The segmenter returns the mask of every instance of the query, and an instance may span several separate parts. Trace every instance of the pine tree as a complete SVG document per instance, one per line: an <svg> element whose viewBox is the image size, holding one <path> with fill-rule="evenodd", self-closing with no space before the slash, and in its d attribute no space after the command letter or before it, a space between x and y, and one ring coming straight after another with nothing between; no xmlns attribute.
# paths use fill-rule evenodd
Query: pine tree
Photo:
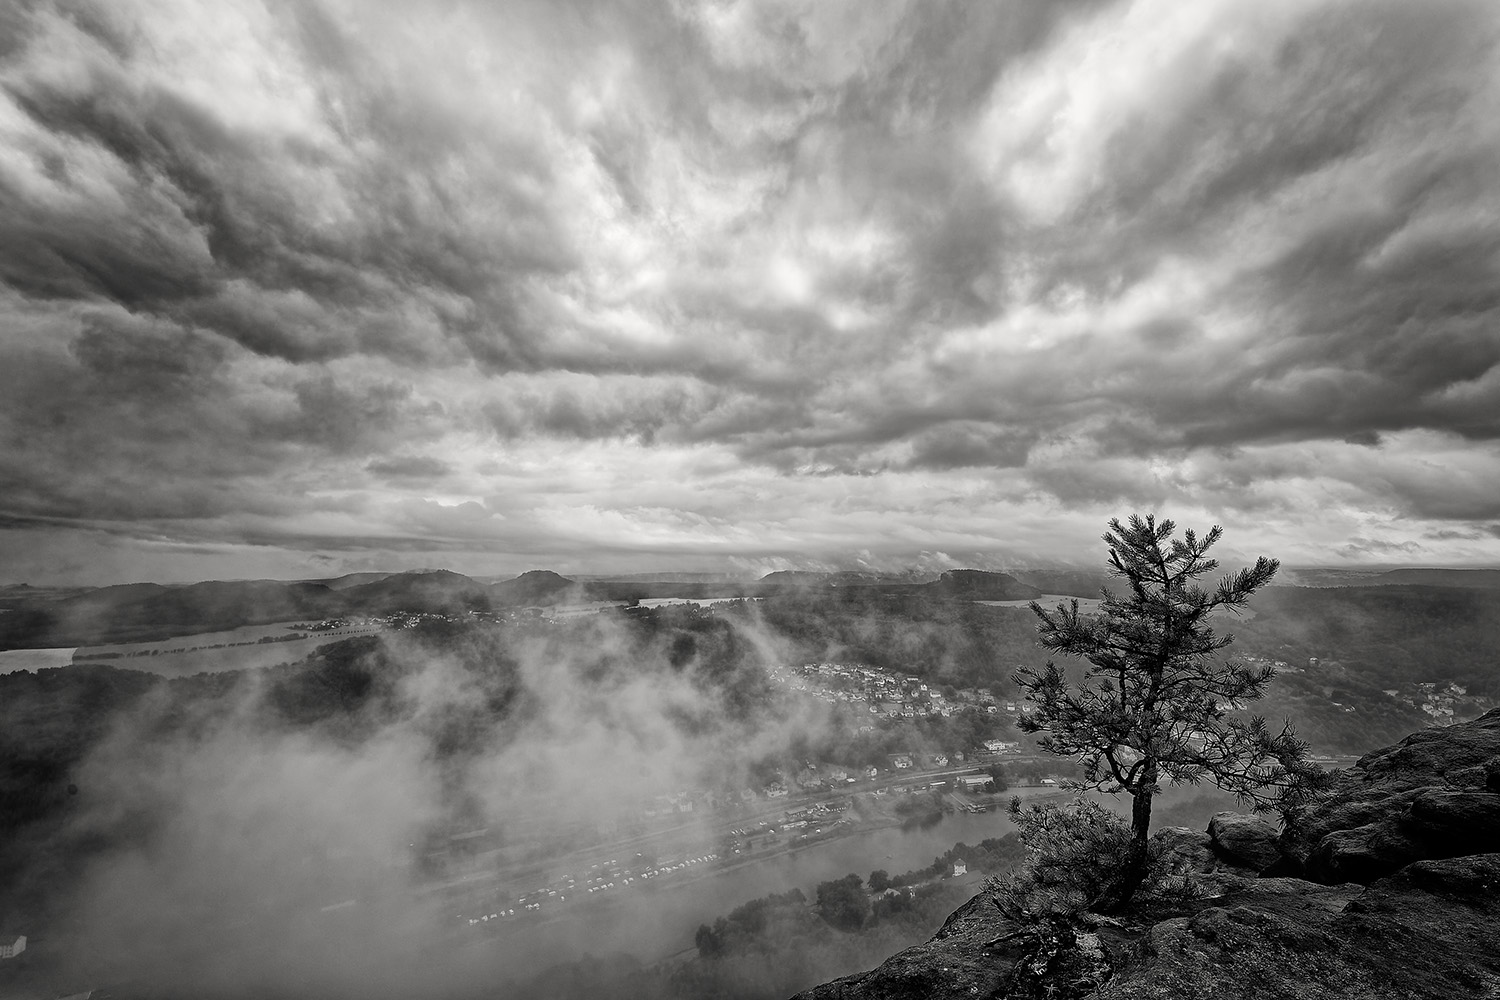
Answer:
<svg viewBox="0 0 1500 1000"><path fill-rule="evenodd" d="M1129 591L1118 596L1106 589L1097 614L1081 614L1077 599L1049 611L1033 601L1040 644L1049 651L1087 660L1081 681L1075 685L1052 660L1043 669L1022 668L1014 678L1032 704L1019 722L1024 731L1045 733L1040 743L1045 750L1078 759L1086 787L1132 795L1131 844L1117 877L1109 881L1088 907L1098 913L1116 913L1126 906L1146 876L1152 800L1163 778L1192 784L1207 779L1261 809L1296 795L1313 780L1317 770L1305 762L1307 747L1287 725L1274 735L1262 717L1243 719L1230 713L1261 697L1275 670L1268 664L1244 665L1217 656L1234 638L1214 631L1213 616L1221 610L1237 611L1277 573L1278 561L1260 556L1252 567L1224 577L1212 591L1194 583L1219 567L1206 553L1223 535L1217 525L1201 538L1191 529L1174 539L1175 522L1131 515L1127 525L1114 518L1105 536L1112 574L1125 580Z"/></svg>

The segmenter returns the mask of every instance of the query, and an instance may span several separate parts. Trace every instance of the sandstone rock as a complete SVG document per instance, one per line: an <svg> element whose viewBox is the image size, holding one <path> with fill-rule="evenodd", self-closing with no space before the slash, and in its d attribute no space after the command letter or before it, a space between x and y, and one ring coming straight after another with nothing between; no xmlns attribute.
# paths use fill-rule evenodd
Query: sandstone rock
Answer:
<svg viewBox="0 0 1500 1000"><path fill-rule="evenodd" d="M1217 907L1158 923L1143 937L1134 964L1093 995L1100 1000L1180 1000L1185 996L1210 1000L1248 997L1329 1000L1336 998L1440 998L1493 995L1500 986L1500 954L1491 943L1500 923L1500 855L1419 862L1367 888L1321 887L1303 882L1301 892L1265 893L1251 889Z"/></svg>
<svg viewBox="0 0 1500 1000"><path fill-rule="evenodd" d="M1480 791L1430 789L1423 792L1412 801L1406 814L1398 818L1399 822L1410 834L1440 842L1440 856L1458 856L1485 851L1500 847L1500 794L1486 790Z"/></svg>
<svg viewBox="0 0 1500 1000"><path fill-rule="evenodd" d="M1230 812L1219 812L1211 818L1208 827L1208 835L1213 847L1221 856L1259 872L1264 871L1280 860L1282 855L1279 843L1280 832L1276 825L1263 817Z"/></svg>
<svg viewBox="0 0 1500 1000"><path fill-rule="evenodd" d="M1490 787L1490 778L1500 770L1500 710L1494 710L1473 721L1413 734L1395 745L1368 754L1340 777L1330 795L1290 823L1279 842L1290 868L1320 881L1368 881L1390 874L1414 860L1458 857L1500 844L1500 799Z"/></svg>
<svg viewBox="0 0 1500 1000"><path fill-rule="evenodd" d="M1382 821L1346 830L1332 831L1322 838L1304 866L1306 876L1316 881L1332 884L1347 882L1368 883L1379 877L1392 873L1406 864L1431 854L1424 844L1405 835L1395 823Z"/></svg>
<svg viewBox="0 0 1500 1000"><path fill-rule="evenodd" d="M1182 903L1178 911L1153 920L1113 921L1052 937L1037 948L1037 937L1023 935L1002 949L970 951L975 942L965 929L898 954L872 973L850 977L801 994L797 1000L925 1000L1067 998L1095 1000L1242 1000L1246 997L1324 1000L1343 998L1446 1000L1457 996L1500 996L1500 951L1493 944L1500 932L1500 854L1414 863L1370 885L1325 886L1297 879L1234 879L1232 892L1215 900ZM956 915L962 922L983 921L987 903L979 896Z"/></svg>
<svg viewBox="0 0 1500 1000"><path fill-rule="evenodd" d="M1500 709L1495 709L1474 720L1445 727L1437 727L1413 734L1393 746L1371 752L1357 762L1354 769L1372 778L1413 775L1428 783L1447 777L1451 773L1478 766L1488 767L1500 761Z"/></svg>

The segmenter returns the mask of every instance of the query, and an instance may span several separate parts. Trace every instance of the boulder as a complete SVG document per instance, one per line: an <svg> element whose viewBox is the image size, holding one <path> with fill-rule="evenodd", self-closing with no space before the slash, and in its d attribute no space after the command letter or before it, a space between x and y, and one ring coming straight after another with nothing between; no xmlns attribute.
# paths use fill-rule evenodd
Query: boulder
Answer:
<svg viewBox="0 0 1500 1000"><path fill-rule="evenodd" d="M1263 817L1225 811L1216 814L1209 820L1208 836L1214 850L1229 861L1262 872L1281 860L1282 854L1279 844L1280 831L1276 825Z"/></svg>
<svg viewBox="0 0 1500 1000"><path fill-rule="evenodd" d="M1219 860L1212 851L1209 837L1188 827L1166 827L1152 834L1152 847L1158 870L1174 874L1210 872L1219 867Z"/></svg>

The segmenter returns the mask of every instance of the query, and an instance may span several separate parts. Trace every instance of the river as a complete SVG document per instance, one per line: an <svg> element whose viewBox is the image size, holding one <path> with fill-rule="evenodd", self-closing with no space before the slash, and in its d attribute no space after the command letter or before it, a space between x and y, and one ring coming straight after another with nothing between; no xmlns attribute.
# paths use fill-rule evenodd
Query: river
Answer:
<svg viewBox="0 0 1500 1000"><path fill-rule="evenodd" d="M987 838L1000 837L1016 829L1003 809L988 813L951 813L927 828L886 828L856 833L734 869L711 872L684 884L629 891L602 905L589 907L570 917L532 923L518 921L505 927L505 944L496 943L497 950L526 957L526 965L533 969L591 954L597 956L620 952L650 962L692 947L696 928L757 897L799 888L812 900L818 883L855 873L866 879L872 870L883 869L893 875L925 867L959 841L973 845ZM1157 800L1160 811L1203 795L1204 788L1167 788ZM1186 820L1202 830L1211 811L1228 806L1221 800ZM1100 798L1123 812L1128 803L1105 796Z"/></svg>

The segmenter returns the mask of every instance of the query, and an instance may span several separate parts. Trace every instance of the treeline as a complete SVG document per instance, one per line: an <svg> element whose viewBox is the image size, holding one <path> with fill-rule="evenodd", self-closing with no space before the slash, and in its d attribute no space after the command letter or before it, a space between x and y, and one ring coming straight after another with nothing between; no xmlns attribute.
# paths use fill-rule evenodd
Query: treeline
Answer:
<svg viewBox="0 0 1500 1000"><path fill-rule="evenodd" d="M1005 870L1020 862L1024 856L1024 847L1018 835L1013 832L999 838L989 838L973 846L960 842L937 858L928 866L892 876L878 869L871 873L868 880L870 891L878 893L933 880L952 870L956 863L962 862L972 871L979 871L988 874Z"/></svg>
<svg viewBox="0 0 1500 1000"><path fill-rule="evenodd" d="M309 634L302 632L290 632L283 635L272 635L246 641L171 648L154 647L147 649L124 651L76 652L73 656L74 662L85 661L105 661L163 655L168 655L289 642L307 639Z"/></svg>
<svg viewBox="0 0 1500 1000"><path fill-rule="evenodd" d="M701 959L718 959L728 955L756 952L781 954L802 938L821 935L828 929L844 932L861 932L892 921L909 924L943 916L926 904L939 894L937 883L951 875L957 863L963 863L970 872L989 874L1009 869L1024 858L1024 847L1015 832L971 846L961 842L935 858L930 865L892 876L883 870L871 871L868 882L856 873L820 883L811 902L799 888L753 900L708 924L701 924L694 939Z"/></svg>

